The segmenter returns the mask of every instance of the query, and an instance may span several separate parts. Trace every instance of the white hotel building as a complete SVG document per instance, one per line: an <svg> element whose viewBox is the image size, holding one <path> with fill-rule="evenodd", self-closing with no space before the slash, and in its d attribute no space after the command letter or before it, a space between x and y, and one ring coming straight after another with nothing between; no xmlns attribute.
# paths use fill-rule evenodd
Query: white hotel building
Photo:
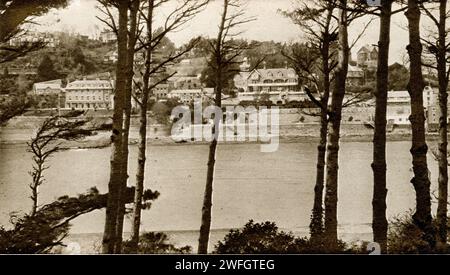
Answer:
<svg viewBox="0 0 450 275"><path fill-rule="evenodd" d="M83 79L85 80L79 80L69 83L65 89L66 93L66 108L73 109L109 109L113 108L113 94L114 86L112 80L89 80Z"/></svg>
<svg viewBox="0 0 450 275"><path fill-rule="evenodd" d="M392 124L401 125L410 125L409 118L411 114L411 99L408 91L388 91L387 108L387 119L388 123ZM431 87L427 86L423 92L423 101L424 109L427 110L432 106L435 106L437 101L436 93L434 91Z"/></svg>
<svg viewBox="0 0 450 275"><path fill-rule="evenodd" d="M271 101L275 104L284 104L291 101L302 101L307 98L304 92L299 90L298 85L298 76L293 68L258 69L248 72L250 66L245 58L244 62L241 66L242 72L234 78L235 86L240 90L238 97L240 101L250 101L257 100L259 96L265 94L269 96Z"/></svg>

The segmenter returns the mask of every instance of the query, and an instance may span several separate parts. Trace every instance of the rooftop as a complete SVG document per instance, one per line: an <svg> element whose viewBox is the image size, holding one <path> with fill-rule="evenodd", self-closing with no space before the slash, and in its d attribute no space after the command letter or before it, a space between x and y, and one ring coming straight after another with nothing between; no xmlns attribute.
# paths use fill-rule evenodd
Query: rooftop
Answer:
<svg viewBox="0 0 450 275"><path fill-rule="evenodd" d="M362 46L358 52L358 53L363 52L369 52L378 51L377 46L373 45L365 44L367 45Z"/></svg>
<svg viewBox="0 0 450 275"><path fill-rule="evenodd" d="M42 82L34 83L33 85L34 89L38 90L47 89L60 89L62 86L62 80L60 79L56 79L58 80L53 80Z"/></svg>
<svg viewBox="0 0 450 275"><path fill-rule="evenodd" d="M298 77L294 69L290 68L275 68L271 69L256 69L248 76L251 77L256 73L259 74L262 78L267 79L289 78L296 78Z"/></svg>
<svg viewBox="0 0 450 275"><path fill-rule="evenodd" d="M68 84L66 88L67 89L81 89L79 88L86 89L112 89L113 87L112 82L108 80L101 80L97 79L95 80L77 80Z"/></svg>

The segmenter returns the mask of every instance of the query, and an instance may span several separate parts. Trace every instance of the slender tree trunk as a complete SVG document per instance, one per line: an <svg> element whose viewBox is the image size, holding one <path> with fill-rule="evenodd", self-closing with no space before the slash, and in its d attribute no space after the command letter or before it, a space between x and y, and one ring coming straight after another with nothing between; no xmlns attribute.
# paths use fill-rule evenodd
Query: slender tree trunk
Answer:
<svg viewBox="0 0 450 275"><path fill-rule="evenodd" d="M314 203L312 212L312 216L310 226L310 234L312 240L319 240L323 232L323 194L325 175L325 167L326 149L328 126L328 120L326 112L322 111L321 115L320 130L320 141L318 147L317 164L316 177L316 181L314 189Z"/></svg>
<svg viewBox="0 0 450 275"><path fill-rule="evenodd" d="M438 199L437 220L439 241L445 245L447 241L447 216L448 194L448 143L447 138L448 124L447 119L448 109L447 111L448 94L447 90L448 86L446 51L447 47L446 40L447 0L440 0L440 14L438 35L439 34L437 63L438 69L439 93L439 106L440 110L439 129L439 148L438 157L439 169L438 188L439 192Z"/></svg>
<svg viewBox="0 0 450 275"><path fill-rule="evenodd" d="M124 110L127 76L127 44L128 0L122 0L118 2L119 19L118 28L118 58L116 76L116 83L114 99L113 127L111 139L112 143L110 177L108 188L109 189L104 232L102 244L102 252L106 254L110 254L114 253L115 246L117 238L116 231L116 227L121 187L122 141L123 114Z"/></svg>
<svg viewBox="0 0 450 275"><path fill-rule="evenodd" d="M125 202L122 197L127 188L128 175L129 135L131 117L131 113L132 103L131 105L133 83L134 69L134 60L136 39L137 21L137 15L140 4L140 0L133 0L130 10L130 22L128 42L127 60L128 66L126 89L124 115L123 133L122 150L122 169L121 182L120 203L118 207L117 225L116 226L117 238L115 250L115 253L120 254L122 251L123 227L125 212Z"/></svg>
<svg viewBox="0 0 450 275"><path fill-rule="evenodd" d="M217 145L217 139L219 136L220 120L223 118L215 116L214 120L213 129L213 139L210 145L207 168L207 174L203 205L198 250L198 254L206 254L208 251L209 238L210 232L212 211L213 187ZM221 108L222 78L222 65L223 60L222 51L222 43L224 36L225 25L227 20L228 6L229 5L228 0L224 0L224 7L215 48L216 72L215 103L217 107Z"/></svg>
<svg viewBox="0 0 450 275"><path fill-rule="evenodd" d="M411 182L414 187L416 195L416 210L413 216L413 221L423 233L423 239L430 245L430 249L435 247L435 239L431 213L431 204L429 172L427 164L427 154L428 148L425 138L425 118L423 102L424 78L423 80L421 58L422 50L422 46L420 38L420 23L421 15L418 4L419 0L408 0L408 8L406 15L409 25L409 45L407 47L410 59L410 80L408 85L408 89L411 99L411 114L410 119L412 130L412 146L410 151L412 156L412 161L414 176Z"/></svg>
<svg viewBox="0 0 450 275"><path fill-rule="evenodd" d="M347 11L347 0L339 0L339 51L338 64L335 73L335 79L334 88L332 96L331 107L329 118L329 126L328 143L326 164L327 166L326 191L325 198L325 237L328 245L331 250L337 248L337 212L338 190L338 156L339 150L340 130L342 111L342 105L345 93L349 58L348 32L347 28L348 24Z"/></svg>
<svg viewBox="0 0 450 275"><path fill-rule="evenodd" d="M207 174L203 205L202 210L202 218L201 222L199 242L198 251L199 254L206 254L208 251L209 238L210 232L212 211L213 189L214 178L216 157L217 143L218 143L217 139L213 137L213 139L210 145L209 150L207 169ZM222 89L221 78L218 74L218 84L216 84L216 106L220 108L221 106L221 93ZM218 138L219 135L220 121L221 117L215 117L214 120L213 131L213 135Z"/></svg>
<svg viewBox="0 0 450 275"><path fill-rule="evenodd" d="M386 216L386 199L387 195L386 180L386 172L387 168L386 159L386 119L387 105L388 83L388 70L390 35L390 30L392 7L392 0L382 1L380 20L379 49L377 72L377 81L375 117L375 126L373 142L373 161L372 165L374 182L372 206L373 208L373 215L372 226L374 243L375 241L380 245L382 253L387 253L387 236L388 224Z"/></svg>
<svg viewBox="0 0 450 275"><path fill-rule="evenodd" d="M152 55L152 51L149 46L146 51L145 68L143 79L142 99L140 109L139 143L138 154L138 164L136 176L136 187L134 201L133 216L132 220L131 253L137 253L138 251L139 237L140 231L142 200L144 188L146 153L147 131L147 113L150 81L150 75ZM147 41L152 41L152 23L154 4L154 0L148 0L149 4L147 18Z"/></svg>
<svg viewBox="0 0 450 275"><path fill-rule="evenodd" d="M323 233L323 194L325 175L326 151L328 128L328 116L327 112L330 90L331 82L330 84L329 51L330 44L329 37L329 25L331 21L332 9L329 13L326 30L324 32L323 48L321 50L322 54L323 94L321 100L322 108L320 116L321 119L320 124L320 141L318 147L317 163L316 178L316 182L314 190L314 202L310 227L310 234L313 241L319 240Z"/></svg>

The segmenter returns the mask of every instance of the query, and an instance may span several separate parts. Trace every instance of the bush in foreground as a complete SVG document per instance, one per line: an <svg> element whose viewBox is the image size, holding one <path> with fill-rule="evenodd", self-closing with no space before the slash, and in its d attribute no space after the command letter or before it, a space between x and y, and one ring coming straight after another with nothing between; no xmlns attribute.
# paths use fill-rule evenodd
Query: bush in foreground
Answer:
<svg viewBox="0 0 450 275"><path fill-rule="evenodd" d="M389 224L388 241L388 253L391 254L442 254L440 253L449 254L450 252L450 248L448 244L446 245L438 244L435 248L431 248L428 242L424 241L422 235L423 233L419 229L413 222L412 215L413 214L409 213L405 215L397 217L391 220ZM438 237L436 234L436 240Z"/></svg>
<svg viewBox="0 0 450 275"><path fill-rule="evenodd" d="M177 247L169 242L169 237L165 233L157 232L148 232L142 234L139 239L138 250L138 254L188 254L192 252L191 246ZM126 254L130 253L129 250L129 243L128 241L124 243L124 253Z"/></svg>
<svg viewBox="0 0 450 275"><path fill-rule="evenodd" d="M279 230L274 222L255 223L251 219L242 229L232 230L225 236L224 240L219 242L215 247L215 253L222 254L327 254L331 253L338 254L353 254L366 252L364 247L359 247L355 245L349 246L339 240L338 249L330 250L324 243L314 242L307 238L296 237L291 233L287 233Z"/></svg>

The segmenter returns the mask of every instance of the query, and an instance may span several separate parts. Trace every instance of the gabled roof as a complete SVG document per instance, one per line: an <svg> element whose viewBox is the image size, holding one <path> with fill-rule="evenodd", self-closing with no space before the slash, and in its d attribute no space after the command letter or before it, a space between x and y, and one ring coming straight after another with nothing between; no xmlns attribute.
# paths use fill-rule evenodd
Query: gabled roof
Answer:
<svg viewBox="0 0 450 275"><path fill-rule="evenodd" d="M43 82L35 83L33 85L34 89L37 90L54 89L61 89L62 85L62 80L60 79L56 79L58 80L52 80Z"/></svg>
<svg viewBox="0 0 450 275"><path fill-rule="evenodd" d="M66 89L72 90L77 89L111 89L113 88L113 84L111 81L107 80L77 80L72 82L67 85Z"/></svg>
<svg viewBox="0 0 450 275"><path fill-rule="evenodd" d="M251 78L255 73L260 75L262 79L275 79L298 78L298 77L294 69L290 68L276 68L274 69L256 69L248 75L248 78Z"/></svg>
<svg viewBox="0 0 450 275"><path fill-rule="evenodd" d="M362 46L358 52L359 53L364 52L369 53L374 51L378 52L377 46L367 44L363 46Z"/></svg>

